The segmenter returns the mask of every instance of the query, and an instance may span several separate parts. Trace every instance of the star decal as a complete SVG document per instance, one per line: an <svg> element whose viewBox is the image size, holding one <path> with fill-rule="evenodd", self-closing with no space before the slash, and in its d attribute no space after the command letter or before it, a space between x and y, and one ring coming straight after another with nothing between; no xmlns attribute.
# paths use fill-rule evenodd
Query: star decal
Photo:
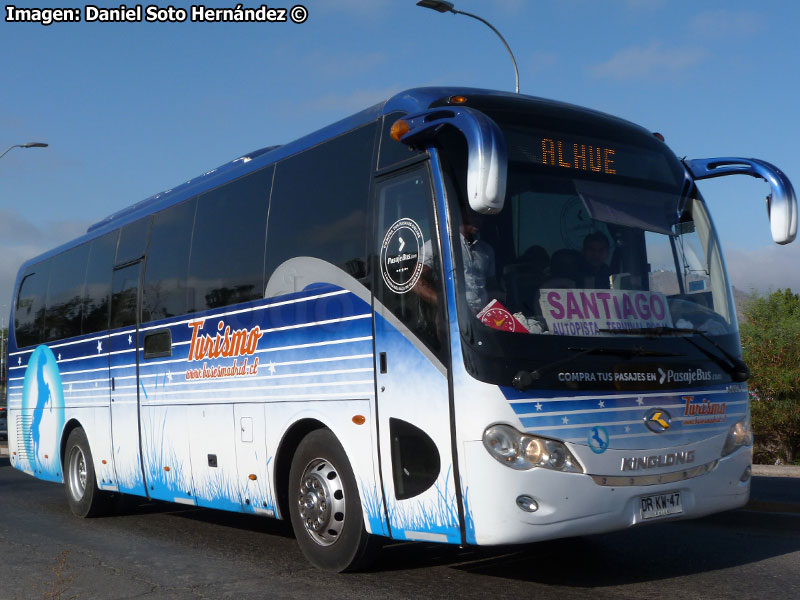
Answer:
<svg viewBox="0 0 800 600"><path fill-rule="evenodd" d="M569 423L569 420L567 416L564 416L562 419L563 424L565 424L565 425Z"/></svg>
<svg viewBox="0 0 800 600"><path fill-rule="evenodd" d="M535 405L536 410L538 411L542 411L542 404L539 402L538 401Z"/></svg>
<svg viewBox="0 0 800 600"><path fill-rule="evenodd" d="M21 365L21 357L18 357L18 366Z"/></svg>
<svg viewBox="0 0 800 600"><path fill-rule="evenodd" d="M100 353L102 352L102 341L98 341L97 346L97 352Z"/></svg>
<svg viewBox="0 0 800 600"><path fill-rule="evenodd" d="M57 360L60 361L61 361L62 356L60 352L58 355L58 356Z"/></svg>
<svg viewBox="0 0 800 600"><path fill-rule="evenodd" d="M271 375L274 375L276 372L276 368L273 362L271 360L270 363L268 365L268 369Z"/></svg>
<svg viewBox="0 0 800 600"><path fill-rule="evenodd" d="M128 344L131 345L132 343L132 337L129 333L128 338Z"/></svg>
<svg viewBox="0 0 800 600"><path fill-rule="evenodd" d="M172 376L173 378L171 371L168 370L166 373L166 377L169 382L172 382Z"/></svg>
<svg viewBox="0 0 800 600"><path fill-rule="evenodd" d="M605 402L602 400L601 399L598 403L599 408L605 408Z"/></svg>
<svg viewBox="0 0 800 600"><path fill-rule="evenodd" d="M644 401L643 397L638 397L637 399L637 403L639 406L643 406L644 402Z"/></svg>
<svg viewBox="0 0 800 600"><path fill-rule="evenodd" d="M628 433L630 432L630 426L627 426L626 424L625 428L625 432Z"/></svg>

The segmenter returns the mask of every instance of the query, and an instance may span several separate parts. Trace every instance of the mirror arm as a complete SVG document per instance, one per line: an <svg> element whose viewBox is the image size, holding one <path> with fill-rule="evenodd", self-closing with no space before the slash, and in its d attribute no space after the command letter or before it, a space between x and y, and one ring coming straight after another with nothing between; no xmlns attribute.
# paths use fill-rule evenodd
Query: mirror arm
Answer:
<svg viewBox="0 0 800 600"><path fill-rule="evenodd" d="M773 239L778 243L784 244L795 240L797 229L797 200L792 184L786 175L779 169L770 163L758 159L731 157L684 160L684 165L695 180L701 180L736 174L742 174L762 179L771 185L771 193L768 199L767 209L771 217L773 209L780 214L786 215L786 222L781 224L771 219Z"/></svg>
<svg viewBox="0 0 800 600"><path fill-rule="evenodd" d="M463 134L468 145L467 192L470 207L480 213L493 214L502 211L505 198L507 171L507 154L504 136L495 122L482 112L466 107L433 108L428 111L402 118L409 124L409 131L400 138L401 142L414 146L423 147L432 140L444 126L451 125Z"/></svg>

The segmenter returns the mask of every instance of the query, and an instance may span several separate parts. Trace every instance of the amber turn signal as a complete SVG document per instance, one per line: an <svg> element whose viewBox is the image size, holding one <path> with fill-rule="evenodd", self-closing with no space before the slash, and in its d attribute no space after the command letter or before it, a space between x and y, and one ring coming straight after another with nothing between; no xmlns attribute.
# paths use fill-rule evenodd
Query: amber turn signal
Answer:
<svg viewBox="0 0 800 600"><path fill-rule="evenodd" d="M362 415L356 415L352 417L352 422L357 425L362 425L366 422L366 418Z"/></svg>
<svg viewBox="0 0 800 600"><path fill-rule="evenodd" d="M248 476L249 480L253 481L257 480L257 476L255 474L251 474Z"/></svg>
<svg viewBox="0 0 800 600"><path fill-rule="evenodd" d="M410 129L409 123L402 119L398 119L392 126L390 130L390 136L396 141L400 141L402 137L408 133Z"/></svg>
<svg viewBox="0 0 800 600"><path fill-rule="evenodd" d="M447 100L451 104L461 104L465 103L468 99L464 96L460 95L454 95L456 96L452 96Z"/></svg>

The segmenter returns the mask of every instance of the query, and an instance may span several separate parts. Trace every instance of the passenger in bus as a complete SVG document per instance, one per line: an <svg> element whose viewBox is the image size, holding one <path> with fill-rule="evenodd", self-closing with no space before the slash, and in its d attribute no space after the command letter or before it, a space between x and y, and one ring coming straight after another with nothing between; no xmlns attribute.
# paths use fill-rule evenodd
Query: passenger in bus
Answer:
<svg viewBox="0 0 800 600"><path fill-rule="evenodd" d="M584 238L582 256L583 254L583 269L584 271L581 283L583 288L594 289L608 289L610 286L610 279L611 271L609 267L606 263L610 254L610 247L608 238L603 234L599 232L594 232L589 234Z"/></svg>
<svg viewBox="0 0 800 600"><path fill-rule="evenodd" d="M541 288L545 289L554 288L575 288L581 279L582 273L582 258L581 253L573 249L563 248L554 252L551 258L550 265L550 278L542 283Z"/></svg>
<svg viewBox="0 0 800 600"><path fill-rule="evenodd" d="M465 207L462 211L462 223L460 227L460 243L464 275L465 292L467 303L474 314L480 312L492 298L497 298L499 292L495 277L495 253L491 245L480 237L480 231L484 224L484 216ZM431 240L424 244L424 269L414 292L430 303L438 303L438 298L431 283L434 272L433 265L433 255L431 251Z"/></svg>

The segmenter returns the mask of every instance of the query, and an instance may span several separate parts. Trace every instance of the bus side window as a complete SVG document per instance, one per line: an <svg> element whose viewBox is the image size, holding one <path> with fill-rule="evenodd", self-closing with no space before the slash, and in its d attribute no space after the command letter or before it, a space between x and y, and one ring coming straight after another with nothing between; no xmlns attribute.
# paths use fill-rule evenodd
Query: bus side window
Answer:
<svg viewBox="0 0 800 600"><path fill-rule="evenodd" d="M109 323L109 306L111 287L111 276L119 234L119 230L115 230L92 241L86 272L86 278L82 314L82 334L94 333L108 329Z"/></svg>
<svg viewBox="0 0 800 600"><path fill-rule="evenodd" d="M47 295L45 319L45 330L44 341L50 341L79 336L81 332L83 290L90 245L86 243L56 256L52 259L52 270Z"/></svg>
<svg viewBox="0 0 800 600"><path fill-rule="evenodd" d="M273 171L272 166L255 172L202 195L198 198L189 264L188 293L188 308L191 313L262 298L263 294L263 271L267 210Z"/></svg>
<svg viewBox="0 0 800 600"><path fill-rule="evenodd" d="M277 167L270 209L266 264L266 281L283 262L296 257L315 257L338 267L367 286L365 256L367 249L367 204L377 124L373 123L350 132L280 162Z"/></svg>
<svg viewBox="0 0 800 600"><path fill-rule="evenodd" d="M15 313L15 332L17 348L34 345L41 343L43 336L45 309L45 302L50 270L50 259L29 267L23 276L17 298Z"/></svg>
<svg viewBox="0 0 800 600"><path fill-rule="evenodd" d="M409 328L441 360L446 350L443 313L444 299L438 238L436 232L430 183L425 169L416 169L379 181L377 188L377 218L375 272L378 279L375 295L377 299Z"/></svg>
<svg viewBox="0 0 800 600"><path fill-rule="evenodd" d="M145 253L147 241L150 225L152 218L148 216L123 227L120 233L119 242L116 255L115 265L120 265L143 257Z"/></svg>
<svg viewBox="0 0 800 600"><path fill-rule="evenodd" d="M142 321L146 322L184 314L188 312L186 280L188 276L189 258L196 204L194 198L157 213L154 217L150 239L148 246L143 289L142 312Z"/></svg>

